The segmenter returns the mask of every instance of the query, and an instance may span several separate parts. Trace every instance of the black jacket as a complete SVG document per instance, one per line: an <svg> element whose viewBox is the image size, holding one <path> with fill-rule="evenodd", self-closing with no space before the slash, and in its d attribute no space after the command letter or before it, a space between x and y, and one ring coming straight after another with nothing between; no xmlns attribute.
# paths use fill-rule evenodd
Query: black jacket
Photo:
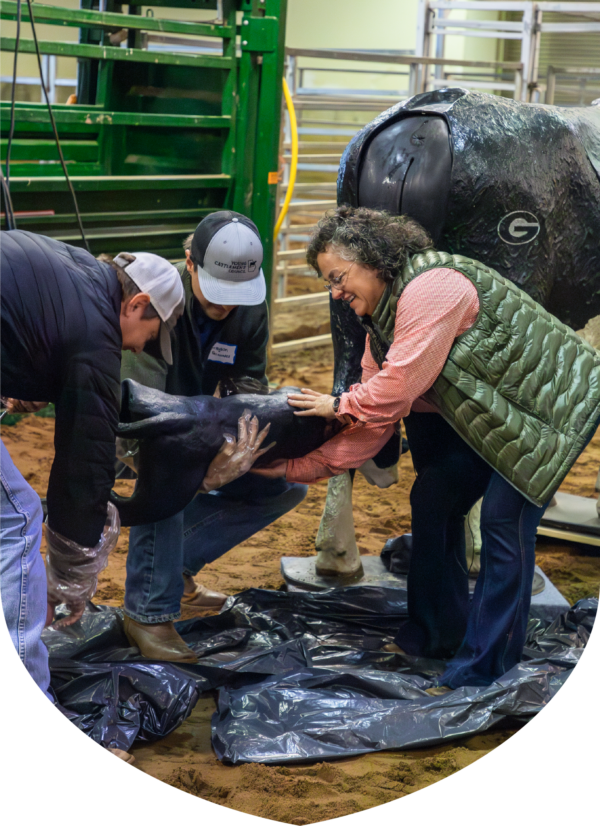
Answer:
<svg viewBox="0 0 600 826"><path fill-rule="evenodd" d="M56 531L82 545L93 546L98 542L105 522L107 503L114 480L115 438L120 406L120 361L122 340L119 320L122 291L115 272L110 266L97 261L86 251L50 238L19 230L2 233L1 359L2 395L30 401L50 401L56 405L55 454L47 495L49 525Z"/></svg>
<svg viewBox="0 0 600 826"><path fill-rule="evenodd" d="M190 275L183 262L176 265L181 275L186 297L185 309L171 336L173 366L168 366L159 358L153 358L151 349L137 357L130 353L124 353L122 373L122 379L130 378L173 395L193 396L198 395L213 395L220 378L249 376L266 383L266 351L269 333L268 326L268 311L266 302L255 306L240 306L233 310L227 318L216 324L207 342L201 348L195 332L194 305L198 303L193 294ZM216 348L219 344L225 347L221 350L226 361L215 361Z"/></svg>

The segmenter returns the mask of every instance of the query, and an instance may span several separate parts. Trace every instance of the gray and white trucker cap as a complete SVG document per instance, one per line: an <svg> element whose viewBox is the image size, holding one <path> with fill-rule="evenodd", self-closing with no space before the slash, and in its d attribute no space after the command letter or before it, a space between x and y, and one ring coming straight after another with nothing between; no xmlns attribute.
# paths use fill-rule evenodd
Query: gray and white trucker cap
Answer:
<svg viewBox="0 0 600 826"><path fill-rule="evenodd" d="M195 230L191 246L192 257L197 267L200 289L205 298L213 304L232 306L250 306L262 303L266 295L266 285L262 269L263 249L257 227L251 220L239 213L227 210L215 212L204 218Z"/></svg>
<svg viewBox="0 0 600 826"><path fill-rule="evenodd" d="M173 364L170 337L170 332L175 326L185 307L185 294L181 278L176 268L167 260L155 254L143 252L139 253L120 253L113 259L114 263L121 267L141 291L149 294L151 302L161 320L159 341L163 358L169 365Z"/></svg>

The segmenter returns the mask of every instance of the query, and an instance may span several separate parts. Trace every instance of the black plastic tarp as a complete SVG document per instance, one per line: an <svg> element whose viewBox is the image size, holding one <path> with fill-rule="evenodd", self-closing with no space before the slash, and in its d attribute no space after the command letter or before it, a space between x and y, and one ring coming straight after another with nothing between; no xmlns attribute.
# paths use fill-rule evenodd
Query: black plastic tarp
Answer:
<svg viewBox="0 0 600 826"><path fill-rule="evenodd" d="M406 593L402 589L358 586L316 593L291 593L251 589L229 600L222 614L177 623L178 631L201 659L198 664L178 666L145 660L129 646L122 629L122 616L116 608L88 610L79 624L63 630L47 629L43 636L49 650L53 689L65 714L98 743L127 749L137 740L151 740L167 735L190 714L201 692L218 688L217 711L213 718L213 744L218 757L225 762L282 762L329 759L385 749L427 746L481 732L504 720L528 720L554 696L579 660L595 619L598 600L584 599L552 623L531 618L522 662L489 687L461 688L435 698L425 692L444 669L444 662L382 652L406 616Z"/></svg>

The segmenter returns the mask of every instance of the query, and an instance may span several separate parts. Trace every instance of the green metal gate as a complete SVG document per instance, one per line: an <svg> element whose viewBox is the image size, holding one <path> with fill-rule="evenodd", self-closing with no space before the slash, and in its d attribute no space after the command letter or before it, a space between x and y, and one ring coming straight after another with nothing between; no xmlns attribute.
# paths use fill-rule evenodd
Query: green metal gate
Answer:
<svg viewBox="0 0 600 826"><path fill-rule="evenodd" d="M80 27L80 42L40 41L41 53L78 58L77 103L52 105L67 166L77 197L88 242L94 254L133 250L153 251L170 258L182 257L182 240L205 214L227 207L250 216L258 226L265 246L265 275L270 278L275 210L284 50L286 0L154 0L150 6L190 11L215 9L218 19L206 23L146 16L148 3L130 0L127 14L121 13L122 4L107 0L98 12L99 0L81 0L81 8L72 10L36 3L32 7L36 24ZM60 164L45 104L17 102L10 168L10 190L19 228L46 234L74 244L81 244L72 201ZM2 121L2 157L5 161L11 102L0 102ZM0 0L0 18L16 20L18 4L13 0ZM15 52L15 38L1 37L1 50ZM21 38L19 52L34 52L34 41ZM111 46L110 35L123 30L124 43ZM148 40L163 40L160 50L149 48ZM29 21L26 2L22 2L22 21Z"/></svg>

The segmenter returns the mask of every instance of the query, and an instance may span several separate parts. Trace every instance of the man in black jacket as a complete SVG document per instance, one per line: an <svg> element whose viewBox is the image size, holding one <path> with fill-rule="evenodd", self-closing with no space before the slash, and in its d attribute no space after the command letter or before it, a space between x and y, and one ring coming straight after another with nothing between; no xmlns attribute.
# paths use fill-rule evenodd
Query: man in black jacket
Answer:
<svg viewBox="0 0 600 826"><path fill-rule="evenodd" d="M31 402L41 400L56 404L55 453L48 489L48 618L46 579L40 552L42 513L39 498L16 468L2 443L0 499L0 569L3 610L13 643L36 682L47 693L49 681L47 652L39 636L47 619L51 621L54 605L64 601L71 610L68 625L81 616L90 584L78 565L110 550L118 535L118 517L112 505L107 506L114 479L115 439L120 407L120 365L122 349L138 353L155 338L165 361L172 361L169 331L183 310L184 292L177 270L163 258L147 253L118 255L114 266L97 261L88 252L47 237L17 230L2 233L1 366L2 396Z"/></svg>
<svg viewBox="0 0 600 826"><path fill-rule="evenodd" d="M268 339L268 312L265 300L266 288L262 268L263 248L256 226L246 216L230 211L219 211L204 219L185 243L186 261L178 266L185 291L185 309L172 335L173 366L146 355L124 358L122 376L179 396L213 395L220 380L250 377L266 385L266 350ZM162 660L192 662L197 658L173 628L173 621L180 617L181 602L200 608L219 608L227 597L194 581L193 577L206 565L295 507L306 496L306 486L279 480L265 480L249 473L225 485L205 479L205 489L178 515L154 524L135 527L130 531L125 602L125 629L131 643L137 645L144 656Z"/></svg>

